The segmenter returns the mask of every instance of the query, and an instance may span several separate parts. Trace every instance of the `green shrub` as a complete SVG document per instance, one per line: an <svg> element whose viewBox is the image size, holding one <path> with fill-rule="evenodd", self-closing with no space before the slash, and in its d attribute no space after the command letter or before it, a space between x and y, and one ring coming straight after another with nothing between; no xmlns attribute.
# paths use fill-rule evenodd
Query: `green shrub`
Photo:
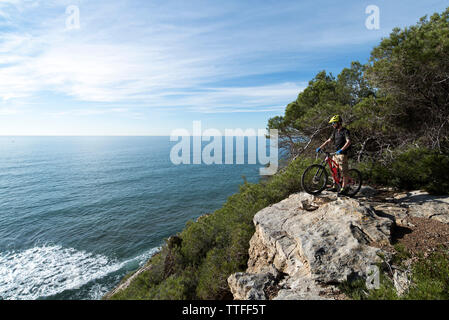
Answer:
<svg viewBox="0 0 449 320"><path fill-rule="evenodd" d="M147 264L150 268L138 275L130 284L126 289L122 290L110 297L110 299L115 300L126 300L131 299L136 300L145 299L149 299L149 295L150 289L156 286L163 281L164 267L164 262L167 252L166 247L152 257L151 257Z"/></svg>
<svg viewBox="0 0 449 320"><path fill-rule="evenodd" d="M424 189L430 193L435 194L449 194L449 156L436 153L431 153L423 159L423 163L424 167L427 167L430 172L426 180L427 180Z"/></svg>
<svg viewBox="0 0 449 320"><path fill-rule="evenodd" d="M446 250L440 250L433 253L427 258L421 258L419 262L413 267L412 280L413 285L411 287L409 292L405 298L416 300L427 300L431 299L434 300L438 299L445 300L449 300L449 252Z"/></svg>
<svg viewBox="0 0 449 320"><path fill-rule="evenodd" d="M399 154L393 162L387 165L382 165L376 162L370 162L362 163L359 167L369 182L376 184L390 186L405 190L411 190L422 189L432 194L449 194L449 156L437 153L436 151L423 148L413 148Z"/></svg>
<svg viewBox="0 0 449 320"><path fill-rule="evenodd" d="M209 251L199 271L199 279L196 291L197 297L204 300L215 299L223 299L229 291L227 280L228 276L239 269L238 262L230 258L226 248L214 248Z"/></svg>
<svg viewBox="0 0 449 320"><path fill-rule="evenodd" d="M201 264L202 257L206 255L209 249L214 246L214 242L217 234L219 231L211 216L206 216L197 222L187 221L186 228L181 233L182 242L181 251L186 260L186 263L197 265Z"/></svg>
<svg viewBox="0 0 449 320"><path fill-rule="evenodd" d="M356 300L360 300L364 298L366 294L367 290L366 286L365 281L364 279L357 279L350 281L348 280L338 285L339 290L345 294L345 295L351 299Z"/></svg>
<svg viewBox="0 0 449 320"><path fill-rule="evenodd" d="M358 167L361 172L364 179L364 183L373 184L377 185L392 186L391 179L392 172L390 167L384 166L377 162L371 161L366 161L359 164Z"/></svg>
<svg viewBox="0 0 449 320"><path fill-rule="evenodd" d="M192 276L185 274L179 275L172 275L167 278L159 285L151 290L150 289L149 298L153 300L184 300L191 299L189 284L193 283L192 282Z"/></svg>

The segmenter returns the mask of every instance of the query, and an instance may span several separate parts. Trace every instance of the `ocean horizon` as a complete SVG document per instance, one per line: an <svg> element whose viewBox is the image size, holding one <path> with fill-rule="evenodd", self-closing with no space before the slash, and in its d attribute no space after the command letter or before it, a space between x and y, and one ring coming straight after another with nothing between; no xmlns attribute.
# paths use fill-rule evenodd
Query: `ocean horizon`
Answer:
<svg viewBox="0 0 449 320"><path fill-rule="evenodd" d="M238 191L244 180L254 183L258 182L261 164L210 164L173 164L170 159L170 151L177 143L164 136L0 136L0 299L98 299L115 287L124 276L145 263L160 247L166 238L182 230L186 222L219 209L231 195ZM249 156L245 146L245 160Z"/></svg>

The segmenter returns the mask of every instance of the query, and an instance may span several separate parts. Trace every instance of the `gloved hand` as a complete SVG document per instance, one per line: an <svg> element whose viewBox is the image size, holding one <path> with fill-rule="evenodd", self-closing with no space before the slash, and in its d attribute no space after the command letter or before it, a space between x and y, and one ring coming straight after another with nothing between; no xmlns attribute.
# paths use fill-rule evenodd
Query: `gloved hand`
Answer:
<svg viewBox="0 0 449 320"><path fill-rule="evenodd" d="M340 155L342 151L342 149L341 149L337 151L336 154L336 155Z"/></svg>
<svg viewBox="0 0 449 320"><path fill-rule="evenodd" d="M322 149L318 147L316 150L316 153L320 152L321 150Z"/></svg>

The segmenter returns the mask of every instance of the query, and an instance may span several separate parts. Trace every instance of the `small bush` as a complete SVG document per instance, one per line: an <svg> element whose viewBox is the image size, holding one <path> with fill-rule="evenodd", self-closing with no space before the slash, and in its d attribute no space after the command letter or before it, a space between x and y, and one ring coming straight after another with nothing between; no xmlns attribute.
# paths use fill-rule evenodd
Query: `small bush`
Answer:
<svg viewBox="0 0 449 320"><path fill-rule="evenodd" d="M211 299L218 300L225 298L229 291L227 280L228 276L239 269L238 262L230 258L226 248L214 248L209 251L199 271L199 278L198 285L196 289L196 294L199 299L207 300Z"/></svg>
<svg viewBox="0 0 449 320"><path fill-rule="evenodd" d="M349 281L345 281L337 286L339 287L339 288L341 292L342 292L348 297L354 300L359 300L363 299L366 295L367 291L366 285L364 279L355 279L357 280Z"/></svg>
<svg viewBox="0 0 449 320"><path fill-rule="evenodd" d="M449 156L436 153L432 153L423 158L423 166L429 170L429 173L426 180L426 184L423 188L430 193L435 194L449 194Z"/></svg>
<svg viewBox="0 0 449 320"><path fill-rule="evenodd" d="M377 185L392 186L391 179L392 172L390 167L384 166L377 162L367 161L359 164L358 167L362 174L366 183L373 184Z"/></svg>
<svg viewBox="0 0 449 320"><path fill-rule="evenodd" d="M449 156L437 153L436 151L422 148L413 148L398 155L394 161L387 166L372 162L367 162L360 165L359 168L371 183L390 186L404 190L411 190L422 189L432 194L449 194Z"/></svg>
<svg viewBox="0 0 449 320"><path fill-rule="evenodd" d="M189 283L192 283L192 278L188 275L182 274L180 275L173 275L164 280L162 283L155 288L151 288L149 298L153 300L185 300L191 298L189 294Z"/></svg>

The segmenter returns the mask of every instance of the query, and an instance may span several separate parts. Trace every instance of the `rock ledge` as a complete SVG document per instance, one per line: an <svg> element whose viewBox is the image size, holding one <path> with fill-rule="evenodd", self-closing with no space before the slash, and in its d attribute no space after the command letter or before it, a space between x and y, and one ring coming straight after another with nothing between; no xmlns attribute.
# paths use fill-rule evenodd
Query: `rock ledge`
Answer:
<svg viewBox="0 0 449 320"><path fill-rule="evenodd" d="M313 196L306 193L296 193L278 203L263 209L254 216L255 232L250 241L248 268L245 272L232 274L227 280L234 299L247 300L280 299L284 300L331 299L342 299L336 285L345 281L357 278L367 279L372 273L373 266L382 261L381 256L388 257L389 253L379 249L391 243L393 230L398 225L404 225L408 216L424 217L442 222L449 223L449 197L435 198L420 191L393 195L389 201L376 201L373 196L377 193L370 190L362 191L360 197L356 199L345 197L337 198L335 193L324 192L318 196Z"/></svg>

